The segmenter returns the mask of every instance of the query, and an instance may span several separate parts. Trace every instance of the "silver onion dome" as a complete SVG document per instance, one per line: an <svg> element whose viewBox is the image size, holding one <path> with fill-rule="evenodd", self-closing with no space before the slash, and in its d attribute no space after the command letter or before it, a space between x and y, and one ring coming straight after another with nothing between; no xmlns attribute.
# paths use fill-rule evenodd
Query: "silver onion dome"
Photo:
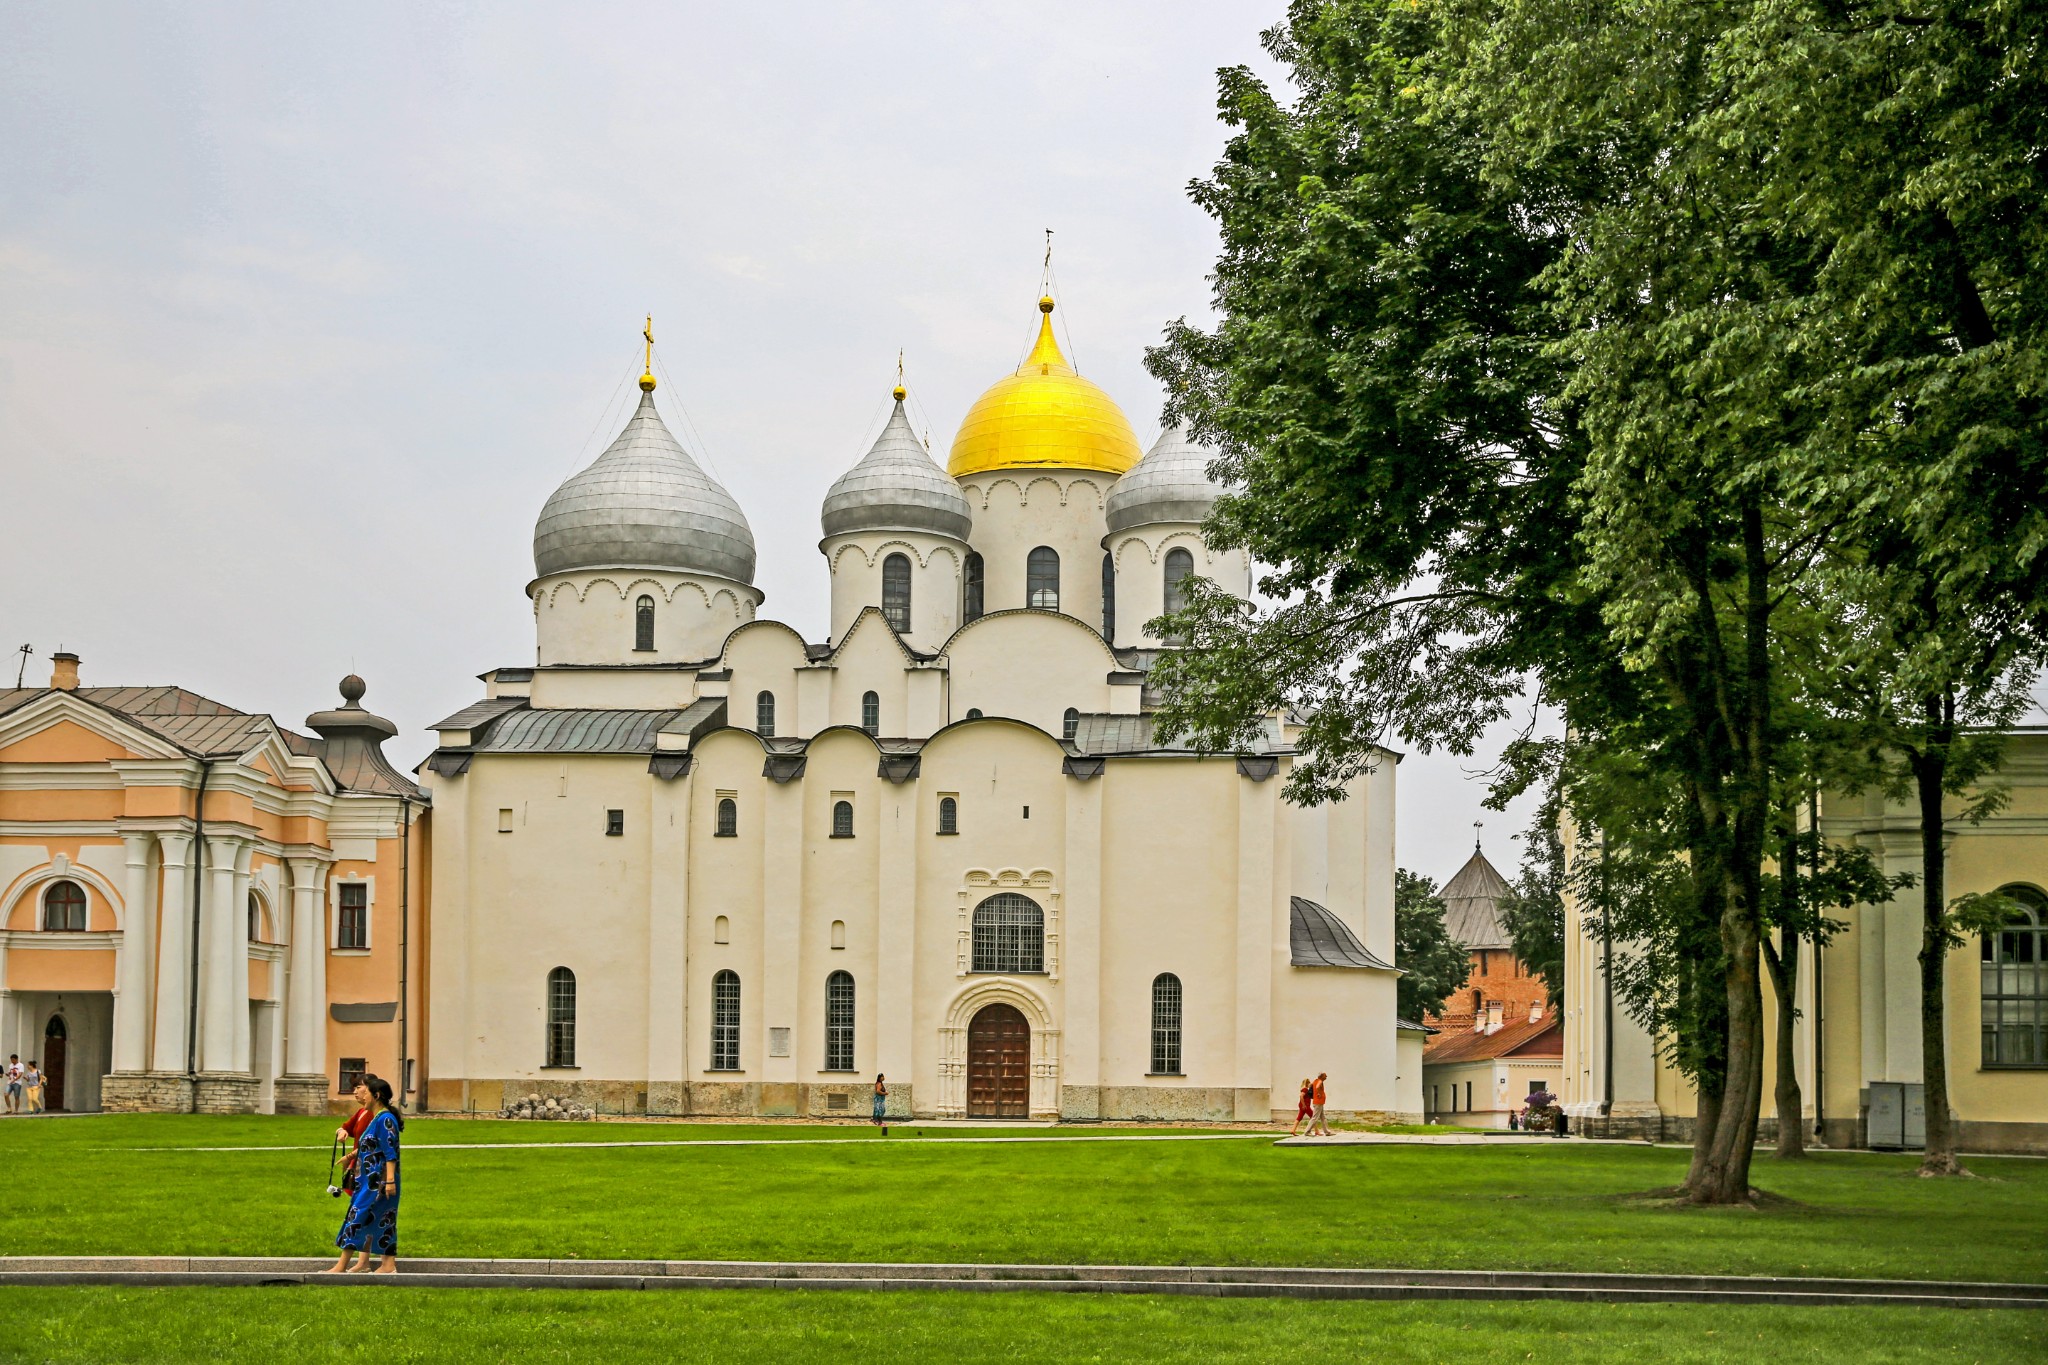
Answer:
<svg viewBox="0 0 2048 1365"><path fill-rule="evenodd" d="M751 585L756 565L756 548L747 519L732 495L697 464L660 420L650 391L644 391L638 409L615 440L593 463L564 482L548 500L535 527L534 563L538 576L591 568L643 568L701 573Z"/></svg>
<svg viewBox="0 0 2048 1365"><path fill-rule="evenodd" d="M932 459L911 428L899 396L889 421L867 455L836 481L823 502L821 520L824 535L879 531L916 531L967 540L971 527L971 509L957 485Z"/></svg>
<svg viewBox="0 0 2048 1365"><path fill-rule="evenodd" d="M1172 522L1200 523L1225 489L1209 477L1207 467L1217 452L1193 442L1184 429L1176 426L1165 429L1139 463L1117 481L1104 502L1108 530L1113 533L1137 526Z"/></svg>

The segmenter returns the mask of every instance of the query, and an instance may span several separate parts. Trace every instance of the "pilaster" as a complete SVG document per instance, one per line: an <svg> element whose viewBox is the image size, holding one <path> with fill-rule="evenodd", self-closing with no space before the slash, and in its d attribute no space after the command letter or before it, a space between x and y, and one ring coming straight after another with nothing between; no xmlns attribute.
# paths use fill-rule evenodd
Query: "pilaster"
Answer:
<svg viewBox="0 0 2048 1365"><path fill-rule="evenodd" d="M693 807L694 771L671 780L651 778L650 823L651 894L648 914L647 1109L650 1114L687 1113L687 1032L689 1013L690 854L694 832Z"/></svg>
<svg viewBox="0 0 2048 1365"><path fill-rule="evenodd" d="M1103 985L1101 977L1102 903L1102 793L1114 779L1112 768L1091 779L1066 778L1065 888L1062 900L1064 1039L1059 1107L1064 1116L1077 1119L1101 1118Z"/></svg>
<svg viewBox="0 0 2048 1365"><path fill-rule="evenodd" d="M1276 872L1285 864L1276 859L1278 777L1260 781L1241 775L1235 779L1238 809L1236 965L1231 1084L1237 1093L1238 1119L1269 1119L1273 1084L1272 1025L1274 978L1286 968L1287 915L1276 904Z"/></svg>
<svg viewBox="0 0 2048 1365"><path fill-rule="evenodd" d="M150 1064L149 1035L153 1005L151 986L153 977L156 911L151 864L157 836L152 833L131 833L123 836L126 867L121 945L119 951L113 1025L112 1072L121 1073L144 1071Z"/></svg>
<svg viewBox="0 0 2048 1365"><path fill-rule="evenodd" d="M235 1050L243 1027L237 1025L237 1013L246 1016L246 966L241 975L243 986L238 997L235 959L247 953L233 899L236 880L236 863L242 841L232 836L206 837L207 871L201 917L201 940L199 1072L220 1075L242 1071L246 1055Z"/></svg>
<svg viewBox="0 0 2048 1365"><path fill-rule="evenodd" d="M328 863L316 858L291 858L286 862L290 880L290 939L286 1005L286 1079L314 1077L321 1079L323 1111L326 1063L325 1010L327 993L325 984L326 948L322 910Z"/></svg>
<svg viewBox="0 0 2048 1365"><path fill-rule="evenodd" d="M760 1008L758 1032L749 1038L745 1003L748 984L742 981L742 1069L770 1084L794 1085L798 1078L795 1032L799 1019L795 982L800 960L800 917L804 899L804 801L803 778L764 784L763 838L763 936L762 977L758 989ZM773 1030L788 1029L788 1056L770 1057Z"/></svg>
<svg viewBox="0 0 2048 1365"><path fill-rule="evenodd" d="M187 833L164 833L157 836L161 858L161 906L157 952L155 956L155 1021L150 1069L159 1074L185 1073L188 1066L188 1018L193 998L191 994L193 858L198 849L195 838Z"/></svg>

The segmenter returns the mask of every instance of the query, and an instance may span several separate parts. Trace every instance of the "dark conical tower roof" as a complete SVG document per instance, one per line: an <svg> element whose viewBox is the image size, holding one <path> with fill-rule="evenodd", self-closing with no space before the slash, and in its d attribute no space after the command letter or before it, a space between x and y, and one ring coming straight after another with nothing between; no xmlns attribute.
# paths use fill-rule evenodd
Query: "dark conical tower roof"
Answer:
<svg viewBox="0 0 2048 1365"><path fill-rule="evenodd" d="M1512 949L1512 944L1499 917L1499 902L1511 889L1508 883L1476 847L1469 860L1438 893L1446 906L1446 927L1451 938L1470 950Z"/></svg>

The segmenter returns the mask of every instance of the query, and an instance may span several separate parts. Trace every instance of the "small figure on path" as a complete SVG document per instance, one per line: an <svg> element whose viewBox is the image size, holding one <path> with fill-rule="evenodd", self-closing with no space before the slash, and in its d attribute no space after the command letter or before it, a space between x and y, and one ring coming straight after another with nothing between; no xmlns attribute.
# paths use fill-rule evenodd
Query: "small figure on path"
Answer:
<svg viewBox="0 0 2048 1365"><path fill-rule="evenodd" d="M22 1080L27 1101L27 1112L32 1115L44 1113L44 1078L33 1058L25 1064Z"/></svg>
<svg viewBox="0 0 2048 1365"><path fill-rule="evenodd" d="M357 1186L357 1172L360 1156L361 1136L375 1114L374 1102L366 1085L360 1080L351 1092L358 1108L336 1131L336 1140L349 1142L350 1149L343 1159L343 1176L340 1188L345 1195L353 1195Z"/></svg>
<svg viewBox="0 0 2048 1365"><path fill-rule="evenodd" d="M5 1110L9 1113L19 1113L23 1089L23 1069L18 1054L10 1054L5 1074Z"/></svg>
<svg viewBox="0 0 2048 1365"><path fill-rule="evenodd" d="M878 1073L874 1087L872 1106L872 1118L874 1123L879 1125L882 1136L886 1137L888 1133L886 1106L888 1091L883 1074Z"/></svg>
<svg viewBox="0 0 2048 1365"><path fill-rule="evenodd" d="M1318 1073L1312 1085L1311 1099L1312 1103L1312 1118L1309 1131L1310 1135L1332 1136L1325 1116L1326 1094L1326 1073Z"/></svg>
<svg viewBox="0 0 2048 1365"><path fill-rule="evenodd" d="M1508 1126L1510 1131L1518 1131L1520 1127L1519 1116L1519 1112L1510 1108L1508 1116Z"/></svg>
<svg viewBox="0 0 2048 1365"><path fill-rule="evenodd" d="M372 1116L358 1139L355 1168L356 1186L335 1243L343 1252L327 1273L369 1271L372 1252L380 1258L375 1273L396 1272L397 1218L400 1193L399 1168L399 1137L404 1121L393 1105L393 1087L379 1076L365 1075L358 1090L368 1098Z"/></svg>
<svg viewBox="0 0 2048 1365"><path fill-rule="evenodd" d="M1305 1077L1300 1085L1297 1112L1293 1125L1290 1130L1290 1136L1298 1135L1302 1123L1312 1117L1312 1106L1313 1082Z"/></svg>

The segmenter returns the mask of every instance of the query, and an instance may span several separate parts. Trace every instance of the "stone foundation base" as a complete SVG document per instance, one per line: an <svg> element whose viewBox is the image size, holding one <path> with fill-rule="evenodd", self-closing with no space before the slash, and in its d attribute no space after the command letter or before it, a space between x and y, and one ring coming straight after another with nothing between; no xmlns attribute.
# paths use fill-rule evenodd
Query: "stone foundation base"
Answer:
<svg viewBox="0 0 2048 1365"><path fill-rule="evenodd" d="M182 1072L110 1072L101 1081L101 1108L103 1112L116 1113L156 1112L193 1113L193 1089L191 1079Z"/></svg>
<svg viewBox="0 0 2048 1365"><path fill-rule="evenodd" d="M243 1073L202 1073L198 1077L192 1112L215 1114L252 1114L258 1112L261 1083L256 1077Z"/></svg>
<svg viewBox="0 0 2048 1365"><path fill-rule="evenodd" d="M274 1082L275 1114L324 1115L330 1110L330 1082L324 1075L285 1075Z"/></svg>

